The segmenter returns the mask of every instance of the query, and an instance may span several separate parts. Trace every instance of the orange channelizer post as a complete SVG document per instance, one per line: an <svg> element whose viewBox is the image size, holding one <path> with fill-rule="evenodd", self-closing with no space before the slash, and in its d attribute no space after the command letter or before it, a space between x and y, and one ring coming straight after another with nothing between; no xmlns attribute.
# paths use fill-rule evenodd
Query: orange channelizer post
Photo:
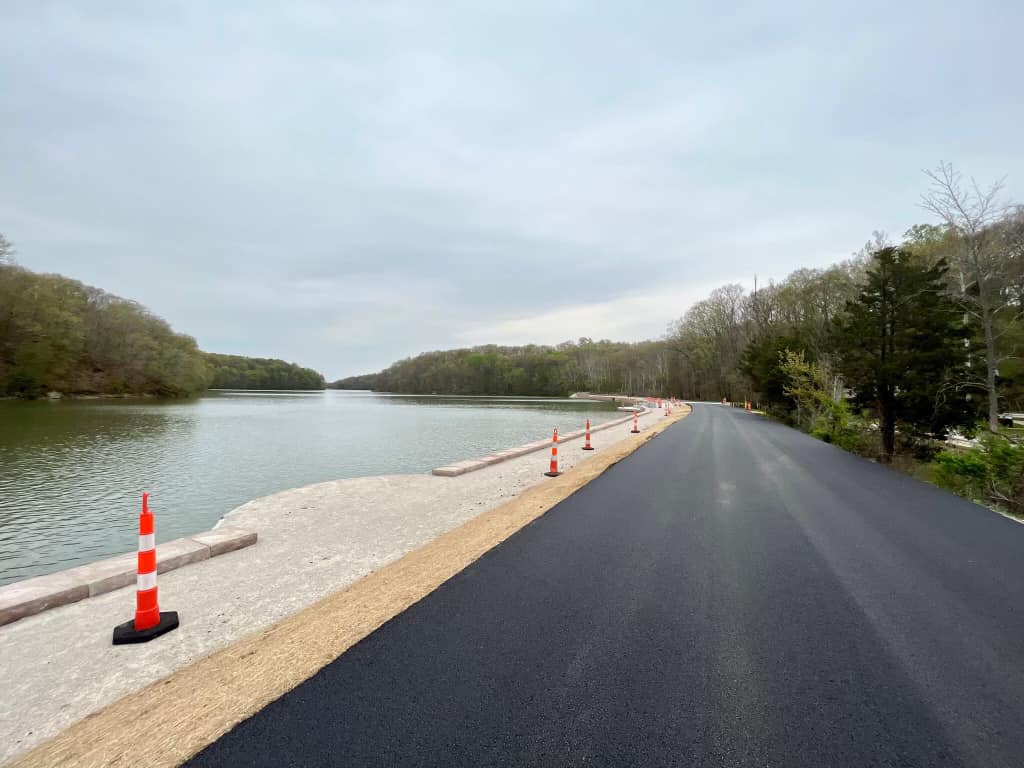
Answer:
<svg viewBox="0 0 1024 768"><path fill-rule="evenodd" d="M594 450L591 444L591 430L589 418L586 420L585 435L585 444L581 450L589 451Z"/></svg>
<svg viewBox="0 0 1024 768"><path fill-rule="evenodd" d="M551 454L549 469L550 470L544 474L549 477L556 477L560 475L558 467L558 437L557 426L553 432Z"/></svg>
<svg viewBox="0 0 1024 768"><path fill-rule="evenodd" d="M635 434L641 432L638 428L638 411L634 410L634 414L633 427L631 433Z"/></svg>
<svg viewBox="0 0 1024 768"><path fill-rule="evenodd" d="M146 642L179 627L178 612L160 612L158 605L157 566L154 526L154 516L148 507L148 493L144 493L139 523L139 541L137 583L137 605L134 620L115 626L113 633L113 645Z"/></svg>

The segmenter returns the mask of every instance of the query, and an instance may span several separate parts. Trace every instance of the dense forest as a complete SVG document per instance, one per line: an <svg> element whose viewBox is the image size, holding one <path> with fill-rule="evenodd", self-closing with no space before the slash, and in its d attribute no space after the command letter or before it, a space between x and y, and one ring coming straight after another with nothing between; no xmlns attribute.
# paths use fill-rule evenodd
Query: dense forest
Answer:
<svg viewBox="0 0 1024 768"><path fill-rule="evenodd" d="M11 244L0 234L0 396L37 397L53 392L76 395L107 394L174 396L192 395L212 386L231 388L323 388L323 377L316 372L280 361L201 353L192 337L174 332L167 323L134 302L59 275L34 273L15 264Z"/></svg>
<svg viewBox="0 0 1024 768"><path fill-rule="evenodd" d="M669 385L671 350L662 342L619 343L606 340L598 341L583 338L576 342L566 342L555 347L534 345L514 347L488 345L466 349L428 352L396 363L379 373L352 377L335 382L330 386L341 389L367 389L404 393L523 395L563 396L574 391L659 394L666 391Z"/></svg>
<svg viewBox="0 0 1024 768"><path fill-rule="evenodd" d="M319 390L326 388L324 378L319 372L277 359L270 359L208 353L203 354L210 375L208 387L222 389L274 389Z"/></svg>
<svg viewBox="0 0 1024 768"><path fill-rule="evenodd" d="M51 391L80 394L145 394L175 396L199 392L207 387L207 370L194 339L174 332L166 323L135 303L62 276L37 274L10 263L0 265L0 395L29 397L42 396Z"/></svg>
<svg viewBox="0 0 1024 768"><path fill-rule="evenodd" d="M952 399L969 403L973 415L995 431L999 410L1024 410L1024 207L996 205L997 186L984 191L964 185L950 166L941 166L932 176L932 188L923 198L924 207L937 213L941 223L912 226L898 245L879 234L850 259L828 268L798 270L783 281L748 292L738 285L723 286L695 305L672 326L665 340L677 356L672 385L689 397L714 400L721 397L755 400L778 413L797 414L801 403L785 391L790 379L783 367L787 350L799 353L831 379L838 400L846 392L862 405L878 408L878 397L869 397L867 383L854 384L861 377L869 332L905 321L905 336L886 340L869 359L899 360L899 354L932 345L941 368L920 374L914 386L929 387L933 412ZM955 348L935 343L922 323L935 319L924 310L953 314L957 320L945 333L958 339ZM929 305L938 293L943 300L938 307ZM892 384L903 393L910 383ZM919 312L900 318L898 312Z"/></svg>
<svg viewBox="0 0 1024 768"><path fill-rule="evenodd" d="M896 244L879 234L849 260L826 269L796 271L785 280L747 293L740 285L726 285L692 307L671 329L665 340L676 354L672 386L692 398L752 400L776 417L847 449L905 469L976 500L1024 517L1024 432L1000 413L1024 411L1024 207L999 203L1000 184L987 187L965 182L952 167L944 164L929 174L930 186L920 203L938 221L914 226ZM980 438L975 447L953 449L944 440L952 433Z"/></svg>

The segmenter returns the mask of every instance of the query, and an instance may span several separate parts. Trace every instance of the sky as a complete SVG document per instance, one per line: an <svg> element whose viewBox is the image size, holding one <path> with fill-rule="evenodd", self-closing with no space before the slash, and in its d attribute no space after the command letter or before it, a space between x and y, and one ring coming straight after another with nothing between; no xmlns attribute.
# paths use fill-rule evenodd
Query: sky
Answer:
<svg viewBox="0 0 1024 768"><path fill-rule="evenodd" d="M555 343L584 336L620 340L657 338L695 302L725 283L762 284L802 267L821 267L847 257L880 230L896 238L912 224L931 220L917 204L928 183L921 171L945 160L985 183L1006 176L1006 199L1024 199L1024 46L1024 2L678 2L326 2L10 2L3 2L0 54L0 230L17 247L19 264L38 271L58 272L140 302L210 351L287 359L336 377L374 371L417 352L487 343Z"/></svg>

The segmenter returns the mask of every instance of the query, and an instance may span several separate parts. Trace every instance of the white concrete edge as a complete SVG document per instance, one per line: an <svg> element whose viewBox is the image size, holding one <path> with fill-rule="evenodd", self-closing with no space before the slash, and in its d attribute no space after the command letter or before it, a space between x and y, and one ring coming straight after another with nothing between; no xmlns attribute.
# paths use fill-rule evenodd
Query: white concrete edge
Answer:
<svg viewBox="0 0 1024 768"><path fill-rule="evenodd" d="M498 451L483 457L464 460L431 470L432 475L443 477L455 477L485 468L504 461L538 451L549 449L551 445L551 439L545 439ZM629 422L633 419L633 414L591 427L591 434ZM573 432L559 435L559 444L584 437L586 430L580 430ZM638 415L641 419L653 413L661 413L661 409L644 408Z"/></svg>
<svg viewBox="0 0 1024 768"><path fill-rule="evenodd" d="M27 579L0 587L0 626L54 608L134 584L137 576L137 552L131 552L46 575ZM255 544L258 533L229 527L225 527L166 542L157 546L157 572L162 573Z"/></svg>

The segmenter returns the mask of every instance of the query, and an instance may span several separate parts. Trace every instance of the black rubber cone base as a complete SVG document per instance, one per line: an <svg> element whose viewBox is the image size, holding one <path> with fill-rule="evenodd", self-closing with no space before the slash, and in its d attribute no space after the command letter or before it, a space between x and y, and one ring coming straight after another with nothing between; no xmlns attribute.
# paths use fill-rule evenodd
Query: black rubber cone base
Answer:
<svg viewBox="0 0 1024 768"><path fill-rule="evenodd" d="M545 476L552 477L556 477L561 475L563 473L559 472L553 472L555 473L549 472L544 472Z"/></svg>
<svg viewBox="0 0 1024 768"><path fill-rule="evenodd" d="M591 446L585 446L581 449L584 450L591 451L595 449Z"/></svg>
<svg viewBox="0 0 1024 768"><path fill-rule="evenodd" d="M635 429L630 431L633 434L639 434L641 430Z"/></svg>
<svg viewBox="0 0 1024 768"><path fill-rule="evenodd" d="M134 620L129 621L114 628L113 635L113 645L147 642L179 627L178 613L174 611L160 612L160 622L156 625L144 630L134 630Z"/></svg>

